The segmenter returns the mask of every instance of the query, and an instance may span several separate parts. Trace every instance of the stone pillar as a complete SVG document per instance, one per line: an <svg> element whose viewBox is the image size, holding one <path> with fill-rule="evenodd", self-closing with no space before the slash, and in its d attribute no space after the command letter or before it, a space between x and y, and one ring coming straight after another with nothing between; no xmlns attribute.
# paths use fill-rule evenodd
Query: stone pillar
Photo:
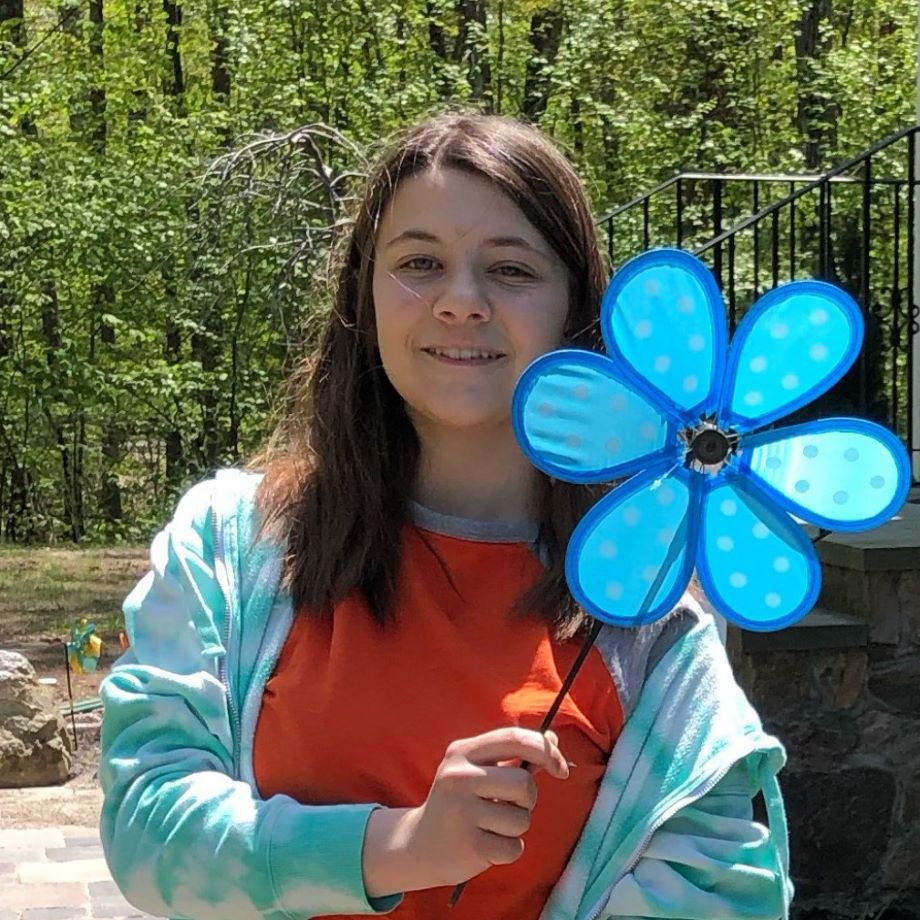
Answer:
<svg viewBox="0 0 920 920"><path fill-rule="evenodd" d="M914 481L920 481L920 335L914 335L911 340L911 345L913 360L913 378L911 382L911 394L912 436L910 445ZM920 188L911 189L914 203L913 249L911 256L913 267L913 290L909 292L912 305L920 305ZM917 78L916 123L920 126L920 5L918 5L917 42ZM915 177L920 178L920 136L914 136Z"/></svg>

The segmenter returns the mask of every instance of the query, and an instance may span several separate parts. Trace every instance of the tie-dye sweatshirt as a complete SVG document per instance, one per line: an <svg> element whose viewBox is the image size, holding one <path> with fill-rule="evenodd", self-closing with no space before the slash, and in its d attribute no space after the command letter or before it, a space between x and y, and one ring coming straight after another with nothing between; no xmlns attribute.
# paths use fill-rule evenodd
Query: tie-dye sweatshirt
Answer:
<svg viewBox="0 0 920 920"><path fill-rule="evenodd" d="M131 646L101 688L105 705L100 776L106 796L100 825L111 873L129 901L155 915L193 920L288 920L325 915L386 913L401 897L367 898L361 864L365 828L375 803L310 807L283 795L259 798L253 776L253 741L262 695L293 621L290 598L280 585L280 552L270 543L253 541L255 475L229 469L190 489L151 546L151 570L124 601ZM791 899L785 816L776 775L786 761L782 745L767 733L734 679L712 619L688 600L666 620L633 631L605 627L597 643L616 683L627 718L577 847L546 904L540 920L600 920L617 917L687 920L786 920ZM752 797L763 794L768 824L753 820Z"/></svg>

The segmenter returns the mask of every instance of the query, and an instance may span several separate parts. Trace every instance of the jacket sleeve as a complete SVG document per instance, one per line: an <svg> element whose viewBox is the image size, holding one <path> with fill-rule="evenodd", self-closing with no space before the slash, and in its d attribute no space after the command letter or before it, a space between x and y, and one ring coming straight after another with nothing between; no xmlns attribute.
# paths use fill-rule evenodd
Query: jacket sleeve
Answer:
<svg viewBox="0 0 920 920"><path fill-rule="evenodd" d="M196 920L277 920L331 914L368 914L393 909L400 896L368 901L363 884L362 853L366 823L375 805L305 806L280 794L263 801L249 785L234 779L233 744L227 694L219 673L224 597L215 578L212 496L213 480L192 488L180 502L172 522L152 541L151 569L124 602L126 622L132 645L101 686L105 709L100 776L105 796L101 820L103 845L113 877L129 902L152 914Z"/></svg>
<svg viewBox="0 0 920 920"><path fill-rule="evenodd" d="M746 761L741 761L706 795L679 811L656 830L639 860L616 884L601 914L601 918L667 918L671 920L710 920L716 916L725 920L779 920L787 917L793 888L788 879L784 817L780 815L774 830L753 819L751 768ZM778 787L771 776L773 803L777 805Z"/></svg>

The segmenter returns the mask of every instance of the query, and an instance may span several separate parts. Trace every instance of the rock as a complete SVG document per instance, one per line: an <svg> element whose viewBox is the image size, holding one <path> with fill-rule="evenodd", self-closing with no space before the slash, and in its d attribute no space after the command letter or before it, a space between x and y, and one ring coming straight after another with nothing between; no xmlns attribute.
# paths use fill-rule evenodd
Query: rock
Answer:
<svg viewBox="0 0 920 920"><path fill-rule="evenodd" d="M70 748L63 721L58 713L48 706L45 693L36 678L34 670L28 660L19 653L0 650L0 788L15 788L59 784L68 780L70 764Z"/></svg>
<svg viewBox="0 0 920 920"><path fill-rule="evenodd" d="M900 892L909 888L920 887L920 827L914 826L893 847L885 866L883 879L885 884Z"/></svg>
<svg viewBox="0 0 920 920"><path fill-rule="evenodd" d="M781 726L770 726L769 730L780 737L787 748L790 769L833 772L860 743L861 736L859 728L852 716L844 712L824 712L818 706L803 708L799 718L789 719Z"/></svg>
<svg viewBox="0 0 920 920"><path fill-rule="evenodd" d="M893 662L886 666L877 667L869 678L869 691L894 711L916 716L920 714L920 656L911 656Z"/></svg>
<svg viewBox="0 0 920 920"><path fill-rule="evenodd" d="M800 895L807 898L830 892L853 894L862 893L868 881L880 872L888 848L896 789L895 778L888 772L872 768L854 768L830 772L783 773L782 782L789 822L793 880Z"/></svg>
<svg viewBox="0 0 920 920"><path fill-rule="evenodd" d="M902 822L908 826L920 826L920 777L914 776L907 783L905 787L904 799L901 817Z"/></svg>

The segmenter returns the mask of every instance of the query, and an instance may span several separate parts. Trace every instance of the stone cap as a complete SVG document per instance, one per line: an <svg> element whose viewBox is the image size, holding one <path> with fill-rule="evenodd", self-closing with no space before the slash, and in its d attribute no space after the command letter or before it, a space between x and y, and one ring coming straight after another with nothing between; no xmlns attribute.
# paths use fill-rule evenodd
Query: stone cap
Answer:
<svg viewBox="0 0 920 920"><path fill-rule="evenodd" d="M773 632L742 631L741 645L743 652L805 650L864 647L869 643L869 626L866 621L854 615L841 613L824 608L816 607L800 621L785 629Z"/></svg>
<svg viewBox="0 0 920 920"><path fill-rule="evenodd" d="M862 572L920 570L920 494L912 494L899 514L892 520L872 530L858 533L833 533L818 542L817 547L823 563Z"/></svg>

